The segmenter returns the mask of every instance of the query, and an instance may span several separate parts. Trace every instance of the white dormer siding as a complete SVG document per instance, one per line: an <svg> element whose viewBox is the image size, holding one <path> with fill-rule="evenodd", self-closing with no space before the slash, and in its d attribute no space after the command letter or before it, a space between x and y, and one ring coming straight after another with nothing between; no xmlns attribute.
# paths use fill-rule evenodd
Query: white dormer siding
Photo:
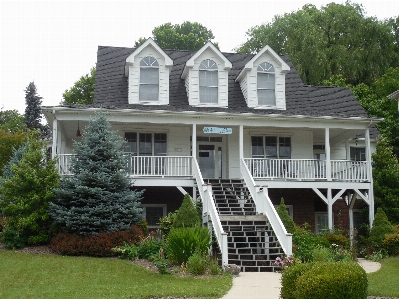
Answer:
<svg viewBox="0 0 399 299"><path fill-rule="evenodd" d="M268 46L266 46L246 64L238 76L236 80L240 85L243 95L249 108L264 109L273 109L286 110L285 92L285 75L290 69L288 65ZM275 105L262 105L258 98L258 66L264 63L267 63L273 66L275 79Z"/></svg>
<svg viewBox="0 0 399 299"><path fill-rule="evenodd" d="M169 57L152 39L149 39L139 47L126 59L125 74L128 78L128 100L129 104L169 105L169 81L170 69L173 64L172 60ZM140 99L140 62L147 57L151 57L157 61L159 73L159 91L157 100L148 101L144 99Z"/></svg>
<svg viewBox="0 0 399 299"><path fill-rule="evenodd" d="M232 66L230 61L228 61L222 53L210 42L208 42L195 54L187 62L181 78L185 80L185 85L190 106L224 107L228 107L228 73ZM217 103L209 103L201 102L200 95L200 71L205 69L201 69L201 63L207 60L212 60L217 66ZM216 71L214 69L209 71Z"/></svg>

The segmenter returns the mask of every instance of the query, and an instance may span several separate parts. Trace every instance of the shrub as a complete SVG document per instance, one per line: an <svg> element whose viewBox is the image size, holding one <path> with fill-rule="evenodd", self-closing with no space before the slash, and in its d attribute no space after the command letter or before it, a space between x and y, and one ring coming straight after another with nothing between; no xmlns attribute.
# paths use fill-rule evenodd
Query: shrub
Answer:
<svg viewBox="0 0 399 299"><path fill-rule="evenodd" d="M166 237L169 233L173 226L173 223L176 216L176 213L174 213L170 212L169 214L165 216L160 218L160 229L163 236Z"/></svg>
<svg viewBox="0 0 399 299"><path fill-rule="evenodd" d="M111 250L116 253L121 259L128 259L132 260L138 258L138 246L135 244L129 244L125 242L124 242L122 246L116 247Z"/></svg>
<svg viewBox="0 0 399 299"><path fill-rule="evenodd" d="M196 209L193 203L189 194L185 194L182 204L178 211L177 210L176 216L173 222L173 228L188 227L193 227L198 225L201 223Z"/></svg>
<svg viewBox="0 0 399 299"><path fill-rule="evenodd" d="M51 249L55 252L63 255L82 256L87 256L102 257L115 256L116 254L113 248L120 246L125 242L130 243L138 243L143 236L142 230L133 224L130 229L126 231L106 232L102 232L97 235L84 236L65 233L60 233L53 238L50 245Z"/></svg>
<svg viewBox="0 0 399 299"><path fill-rule="evenodd" d="M286 299L296 299L295 295L297 279L312 267L312 263L299 263L301 264L297 264L294 266L289 268L285 271L283 271L281 281L282 285L281 292L281 298Z"/></svg>
<svg viewBox="0 0 399 299"><path fill-rule="evenodd" d="M349 247L349 238L340 233L335 232L331 232L323 235L331 245L334 244L336 244L344 247L347 248Z"/></svg>
<svg viewBox="0 0 399 299"><path fill-rule="evenodd" d="M138 257L138 258L152 260L152 261L156 259L159 254L160 251L163 246L162 241L157 239L157 238L152 235L150 235L147 237L142 239L139 243L138 250L137 249Z"/></svg>
<svg viewBox="0 0 399 299"><path fill-rule="evenodd" d="M313 249L317 247L330 247L329 241L321 236L316 236L311 232L303 228L297 227L293 235L293 242L294 256L304 262L308 262L313 260Z"/></svg>
<svg viewBox="0 0 399 299"><path fill-rule="evenodd" d="M289 215L284 202L284 198L281 198L280 204L276 209L276 211L281 219L282 223L283 223L285 228L288 233L294 233L295 231L295 224L293 220Z"/></svg>
<svg viewBox="0 0 399 299"><path fill-rule="evenodd" d="M2 240L6 249L19 249L25 247L26 241L27 243L27 239L22 233L18 231L13 227L7 227L9 228L5 228L3 233L2 234Z"/></svg>
<svg viewBox="0 0 399 299"><path fill-rule="evenodd" d="M196 251L204 253L208 250L210 243L210 235L208 229L197 226L195 227L191 227L173 228L166 239L166 252L169 260L173 263L179 264L186 263L191 255Z"/></svg>
<svg viewBox="0 0 399 299"><path fill-rule="evenodd" d="M373 222L373 226L370 232L369 240L372 250L378 250L382 248L384 239L386 234L393 234L394 232L393 226L392 226L382 208L378 208Z"/></svg>
<svg viewBox="0 0 399 299"><path fill-rule="evenodd" d="M187 265L188 271L190 274L197 275L203 275L206 271L207 267L209 263L209 257L203 253L197 250L188 258Z"/></svg>
<svg viewBox="0 0 399 299"><path fill-rule="evenodd" d="M363 299L367 298L367 287L368 285L367 276L363 268L354 262L322 262L318 263L314 263L312 267L301 275L298 278L295 285L296 289L294 293L296 299Z"/></svg>
<svg viewBox="0 0 399 299"><path fill-rule="evenodd" d="M332 251L328 248L324 247L317 246L319 247L314 248L312 254L313 259L311 259L315 262L322 262L333 261L334 259Z"/></svg>
<svg viewBox="0 0 399 299"><path fill-rule="evenodd" d="M386 234L384 239L383 242L383 248L387 251L389 255L399 255L399 225L395 225L397 226L394 226L394 233L392 234Z"/></svg>

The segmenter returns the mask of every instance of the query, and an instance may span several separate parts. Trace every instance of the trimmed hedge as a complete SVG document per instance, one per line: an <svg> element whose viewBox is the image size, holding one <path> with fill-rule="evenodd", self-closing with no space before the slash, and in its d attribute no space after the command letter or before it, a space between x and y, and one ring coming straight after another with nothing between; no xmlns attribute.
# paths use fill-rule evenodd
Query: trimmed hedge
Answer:
<svg viewBox="0 0 399 299"><path fill-rule="evenodd" d="M317 263L300 264L286 270L283 274L281 296L284 299L366 299L368 283L367 276L363 268L354 262L315 262Z"/></svg>
<svg viewBox="0 0 399 299"><path fill-rule="evenodd" d="M65 233L59 233L51 241L50 247L54 252L62 255L81 256L104 257L114 256L117 254L111 249L120 246L125 242L130 244L134 243L135 244L139 242L144 236L141 228L133 224L130 229L126 231L106 232L102 232L97 235L84 236Z"/></svg>

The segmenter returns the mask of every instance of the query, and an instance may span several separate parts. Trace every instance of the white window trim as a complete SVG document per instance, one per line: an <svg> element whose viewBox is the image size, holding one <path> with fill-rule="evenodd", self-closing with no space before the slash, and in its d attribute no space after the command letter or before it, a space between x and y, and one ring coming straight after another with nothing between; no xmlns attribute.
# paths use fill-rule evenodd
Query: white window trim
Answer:
<svg viewBox="0 0 399 299"><path fill-rule="evenodd" d="M163 217L167 215L167 205L165 204L141 204L141 206L143 209L143 218L146 219L146 208L149 207L162 207L163 209ZM149 228L157 228L160 226L158 225L148 225Z"/></svg>

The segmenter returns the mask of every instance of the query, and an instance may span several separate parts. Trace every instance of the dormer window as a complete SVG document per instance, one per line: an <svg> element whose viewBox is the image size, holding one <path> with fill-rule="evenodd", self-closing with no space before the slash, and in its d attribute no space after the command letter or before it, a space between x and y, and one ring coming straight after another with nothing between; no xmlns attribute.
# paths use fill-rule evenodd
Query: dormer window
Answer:
<svg viewBox="0 0 399 299"><path fill-rule="evenodd" d="M218 103L218 66L213 60L207 59L201 62L199 69L199 85L200 99L200 103Z"/></svg>
<svg viewBox="0 0 399 299"><path fill-rule="evenodd" d="M148 102L158 101L159 89L159 65L156 59L150 56L147 56L140 61L140 78L139 95L139 99L141 103L143 101Z"/></svg>
<svg viewBox="0 0 399 299"><path fill-rule="evenodd" d="M275 69L270 63L264 62L259 64L257 68L257 87L258 105L274 106L276 105L275 86Z"/></svg>

